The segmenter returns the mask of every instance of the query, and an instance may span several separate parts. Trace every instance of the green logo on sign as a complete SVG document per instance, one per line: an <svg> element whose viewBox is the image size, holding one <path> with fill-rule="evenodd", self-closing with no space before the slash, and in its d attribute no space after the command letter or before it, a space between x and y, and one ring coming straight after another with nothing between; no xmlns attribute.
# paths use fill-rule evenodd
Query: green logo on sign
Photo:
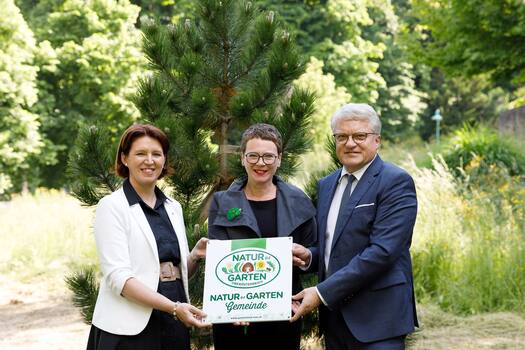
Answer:
<svg viewBox="0 0 525 350"><path fill-rule="evenodd" d="M276 278L280 272L281 266L279 260L273 255L263 250L257 249L247 249L237 250L224 257L217 265L215 271L217 278L223 283L228 286L238 288L255 288L267 284Z"/></svg>

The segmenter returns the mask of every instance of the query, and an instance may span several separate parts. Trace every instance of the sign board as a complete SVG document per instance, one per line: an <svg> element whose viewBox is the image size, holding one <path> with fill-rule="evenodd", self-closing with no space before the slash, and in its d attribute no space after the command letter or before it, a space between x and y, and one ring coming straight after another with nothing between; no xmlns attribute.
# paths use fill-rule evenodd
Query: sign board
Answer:
<svg viewBox="0 0 525 350"><path fill-rule="evenodd" d="M292 257L292 237L287 237L250 239L236 240L210 240L207 244L203 304L203 311L207 314L206 322L213 323L228 323L244 321L249 322L287 320L291 317Z"/></svg>

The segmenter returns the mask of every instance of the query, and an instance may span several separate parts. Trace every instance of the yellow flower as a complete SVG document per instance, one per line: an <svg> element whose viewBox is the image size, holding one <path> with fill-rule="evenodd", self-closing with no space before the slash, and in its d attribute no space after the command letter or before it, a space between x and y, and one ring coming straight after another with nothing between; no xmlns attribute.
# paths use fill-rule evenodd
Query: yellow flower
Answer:
<svg viewBox="0 0 525 350"><path fill-rule="evenodd" d="M265 265L265 261L260 260L262 261L257 261L256 265L256 269L259 270L260 270L264 269L266 264Z"/></svg>
<svg viewBox="0 0 525 350"><path fill-rule="evenodd" d="M474 155L474 156L467 165L466 168L466 169L471 170L479 167L481 163L482 160L483 162L483 157L482 157L478 155Z"/></svg>

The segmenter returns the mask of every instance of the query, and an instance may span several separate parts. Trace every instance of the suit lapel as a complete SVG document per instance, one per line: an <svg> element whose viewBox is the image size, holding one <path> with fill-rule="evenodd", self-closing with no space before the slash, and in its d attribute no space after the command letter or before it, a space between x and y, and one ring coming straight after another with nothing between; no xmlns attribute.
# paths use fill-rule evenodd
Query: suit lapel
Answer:
<svg viewBox="0 0 525 350"><path fill-rule="evenodd" d="M327 189L320 192L318 201L319 205L318 212L319 210L319 219L320 227L319 233L320 237L324 237L324 233L326 233L326 229L327 221L328 214L335 191L337 187L339 176L340 178L341 170L340 168L337 172L332 175L332 177L327 179Z"/></svg>
<svg viewBox="0 0 525 350"><path fill-rule="evenodd" d="M141 231L145 236L155 256L158 261L158 251L155 238L150 226L142 209L138 202L130 207L132 213L132 217L138 225Z"/></svg>
<svg viewBox="0 0 525 350"><path fill-rule="evenodd" d="M382 161L378 154L376 158L366 171L358 182L353 192L351 193L350 200L345 212L339 214L342 216L341 221L341 225L335 233L332 241L332 245L331 249L335 249L334 248L337 242L352 215L355 208L363 196L372 185L376 178L382 166Z"/></svg>
<svg viewBox="0 0 525 350"><path fill-rule="evenodd" d="M341 168L334 173L327 178L326 179L326 190L320 190L318 201L318 215L319 229L318 233L320 252L319 252L321 260L320 260L324 267L325 236L326 232L328 214L338 182L341 172Z"/></svg>

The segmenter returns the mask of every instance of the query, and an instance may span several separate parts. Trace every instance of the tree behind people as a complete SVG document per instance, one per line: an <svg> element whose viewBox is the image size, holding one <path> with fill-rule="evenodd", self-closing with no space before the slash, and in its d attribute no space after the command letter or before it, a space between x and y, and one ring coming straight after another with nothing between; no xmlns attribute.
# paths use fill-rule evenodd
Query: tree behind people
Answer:
<svg viewBox="0 0 525 350"><path fill-rule="evenodd" d="M250 1L225 0L221 1L199 0L196 21L185 20L178 24L165 26L154 23L142 23L144 38L144 50L153 73L141 82L134 102L141 113L142 121L151 122L167 133L172 145L170 160L176 174L165 179L171 193L183 206L190 243L206 234L203 224L206 218L208 201L214 192L228 188L234 179L243 174L238 147L242 131L251 124L262 121L275 125L282 133L284 157L278 174L285 178L293 174L298 164L298 156L309 148L308 122L313 110L313 95L307 91L292 88L291 84L304 70L292 37L281 25L273 12L262 13ZM70 160L73 194L86 205L95 205L100 198L117 188L120 183L111 170L115 154L115 144L102 127L92 126L82 131ZM84 276L80 273L68 278L73 290L80 299L77 305L90 307L90 299L81 284L73 285ZM202 297L202 282L194 282L193 303Z"/></svg>

